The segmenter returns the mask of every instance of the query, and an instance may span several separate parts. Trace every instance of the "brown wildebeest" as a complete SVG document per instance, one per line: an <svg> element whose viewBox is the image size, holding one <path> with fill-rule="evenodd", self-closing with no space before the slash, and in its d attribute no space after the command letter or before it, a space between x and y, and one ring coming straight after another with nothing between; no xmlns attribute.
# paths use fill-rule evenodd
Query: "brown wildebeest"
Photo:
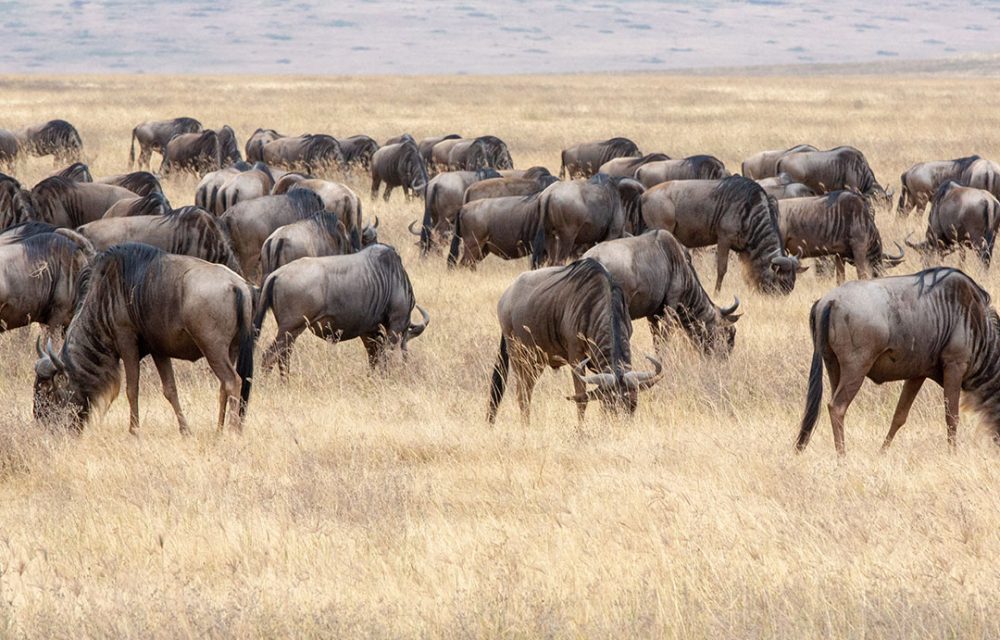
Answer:
<svg viewBox="0 0 1000 640"><path fill-rule="evenodd" d="M344 155L338 140L327 134L304 134L296 137L281 137L263 145L261 152L263 162L269 165L291 169L301 169L311 174L323 171L346 169Z"/></svg>
<svg viewBox="0 0 1000 640"><path fill-rule="evenodd" d="M216 131L218 137L220 149L220 167L230 166L234 164L242 161L242 157L236 136L234 130L228 125L224 125Z"/></svg>
<svg viewBox="0 0 1000 640"><path fill-rule="evenodd" d="M346 185L326 180L304 177L293 174L289 174L281 178L272 191L272 195L276 195L302 189L311 191L320 197L323 204L323 210L337 215L346 228L355 251L360 250L363 230L363 217L362 204L358 195Z"/></svg>
<svg viewBox="0 0 1000 640"><path fill-rule="evenodd" d="M438 136L428 137L420 140L417 144L423 159L429 171L433 170L436 171L437 167L433 155L433 149L439 143L446 140L458 140L463 137L458 134L447 134ZM386 144L394 144L402 142L408 138L414 140L408 133L403 135L386 141ZM444 162L446 165L447 159L447 153L444 154Z"/></svg>
<svg viewBox="0 0 1000 640"><path fill-rule="evenodd" d="M501 296L497 309L502 332L497 361L493 370L487 420L493 424L505 390L509 367L513 365L522 420L526 427L529 422L531 396L537 378L547 365L556 369L566 364L573 368L574 394L568 398L577 404L578 421L582 423L588 401L598 399L607 410L634 413L638 391L651 387L662 378L662 365L649 355L656 372L633 372L630 345L632 327L623 293L610 274L598 261L587 258L563 267L551 267L521 274Z"/></svg>
<svg viewBox="0 0 1000 640"><path fill-rule="evenodd" d="M74 228L102 217L118 200L134 200L135 194L126 188L100 183L82 183L59 177L49 177L34 186L31 193L34 211L34 219L60 227Z"/></svg>
<svg viewBox="0 0 1000 640"><path fill-rule="evenodd" d="M611 159L600 166L598 172L613 177L623 177L634 178L637 170L644 165L653 162L664 161L672 159L667 154L661 153L651 153L638 158L632 157L623 157Z"/></svg>
<svg viewBox="0 0 1000 640"><path fill-rule="evenodd" d="M230 244L228 236L219 221L209 212L194 206L188 206L164 215L142 215L120 218L106 218L83 225L77 229L78 233L89 240L99 252L117 244L136 242L150 245L172 254L196 257L209 262L225 265L238 274L243 274Z"/></svg>
<svg viewBox="0 0 1000 640"><path fill-rule="evenodd" d="M967 167L980 158L977 154L971 156L943 161L919 162L900 175L901 186L900 195L897 209L897 213L901 215L907 215L915 209L920 213L932 199L935 193L941 185L951 181L960 181L963 173Z"/></svg>
<svg viewBox="0 0 1000 640"><path fill-rule="evenodd" d="M777 200L792 198L798 198L811 197L817 195L810 187L801 183L787 181L786 177L778 176L755 180L757 183L762 186L767 194Z"/></svg>
<svg viewBox="0 0 1000 640"><path fill-rule="evenodd" d="M83 143L79 133L73 125L66 121L57 119L38 125L29 126L15 133L18 140L19 151L35 156L52 155L57 164L79 161L82 151Z"/></svg>
<svg viewBox="0 0 1000 640"><path fill-rule="evenodd" d="M472 201L463 205L456 217L448 258L448 265L452 267L458 264L460 246L464 246L461 265L473 268L490 253L506 260L523 257L532 254L532 244L538 233L540 220L539 193L524 196L512 196Z"/></svg>
<svg viewBox="0 0 1000 640"><path fill-rule="evenodd" d="M218 170L221 166L221 155L222 151L218 134L212 130L205 130L199 133L190 133L180 134L171 139L167 144L163 161L160 168L160 175L165 176L176 171L186 171L199 175L203 175L211 171Z"/></svg>
<svg viewBox="0 0 1000 640"><path fill-rule="evenodd" d="M146 171L138 171L125 174L110 176L96 179L95 182L122 187L140 196L144 196L154 193L163 193L162 187L158 179L153 174Z"/></svg>
<svg viewBox="0 0 1000 640"><path fill-rule="evenodd" d="M110 206L104 214L101 219L120 218L138 216L160 216L170 214L173 208L162 193L155 192L145 196L140 196L119 200Z"/></svg>
<svg viewBox="0 0 1000 640"><path fill-rule="evenodd" d="M263 147L268 143L286 136L272 129L266 129L258 128L248 139L245 146L245 150L246 162L250 163L259 162L264 162L263 153Z"/></svg>
<svg viewBox="0 0 1000 640"><path fill-rule="evenodd" d="M1000 163L990 160L979 158L968 165L962 174L960 181L961 185L987 190L1000 200Z"/></svg>
<svg viewBox="0 0 1000 640"><path fill-rule="evenodd" d="M949 446L955 447L961 391L966 391L993 431L995 441L1000 442L1000 318L990 304L990 295L966 274L957 269L938 267L910 275L849 282L832 290L813 305L809 317L814 350L810 369L806 406L796 446L799 451L805 449L819 415L823 392L823 367L829 373L832 396L828 406L837 453L844 455L844 416L866 377L878 384L890 381L906 380L882 448L887 448L903 424L924 381L929 377L943 387Z"/></svg>
<svg viewBox="0 0 1000 640"><path fill-rule="evenodd" d="M451 228L458 212L462 206L467 188L477 182L500 176L495 170L486 168L475 171L456 171L442 173L430 179L425 192L425 205L421 233L414 232L410 224L410 232L421 237L422 253L426 254L434 244L435 238L443 238Z"/></svg>
<svg viewBox="0 0 1000 640"><path fill-rule="evenodd" d="M604 141L583 143L563 150L561 154L560 180L567 177L571 179L579 177L588 178L596 174L601 166L613 158L632 157L638 158L643 155L636 144L627 138L616 137Z"/></svg>
<svg viewBox="0 0 1000 640"><path fill-rule="evenodd" d="M431 165L436 173L449 170L449 165L451 150L465 138L448 136L432 145L429 152L431 160ZM405 142L405 138L400 142ZM417 148L421 148L419 144Z"/></svg>
<svg viewBox="0 0 1000 640"><path fill-rule="evenodd" d="M481 199L522 195L528 195L542 191L550 185L560 180L553 175L546 173L535 177L526 176L522 177L498 177L481 180L469 186L464 193L463 203Z"/></svg>
<svg viewBox="0 0 1000 640"><path fill-rule="evenodd" d="M540 218L537 235L533 242L532 268L540 266L546 261L551 264L564 264L571 256L578 255L596 243L621 237L625 233L638 232L641 226L640 200L645 189L636 180L628 178L610 178L602 174L597 174L586 181L557 182L546 188L539 196Z"/></svg>
<svg viewBox="0 0 1000 640"><path fill-rule="evenodd" d="M801 259L833 255L838 285L845 280L845 261L855 265L859 279L883 276L888 269L899 265L904 258L902 248L896 256L884 254L881 236L876 225L874 215L866 198L853 191L835 191L822 196L780 200L778 204L778 223L786 252Z"/></svg>
<svg viewBox="0 0 1000 640"><path fill-rule="evenodd" d="M79 182L94 182L93 177L87 164L80 162L75 162L62 169L50 173L48 177L62 177Z"/></svg>
<svg viewBox="0 0 1000 640"><path fill-rule="evenodd" d="M200 182L196 190L195 201L196 205L216 215L220 215L237 203L270 194L275 182L273 175L269 167L262 162L258 162L251 166L245 162L238 162L233 165L205 175Z"/></svg>
<svg viewBox="0 0 1000 640"><path fill-rule="evenodd" d="M140 148L138 163L140 168L149 168L150 160L153 150L165 157L167 145L171 139L178 135L190 133L201 133L202 125L198 120L188 117L180 117L169 120L153 121L146 121L136 126L132 132L132 139L129 157L129 169L135 164L135 144L137 140Z"/></svg>
<svg viewBox="0 0 1000 640"><path fill-rule="evenodd" d="M382 182L386 182L383 200L388 201L392 190L401 185L407 200L424 193L428 180L428 174L417 145L411 139L404 142L382 146L373 156L371 166L371 175L372 179L371 198L376 199Z"/></svg>
<svg viewBox="0 0 1000 640"><path fill-rule="evenodd" d="M788 153L777 160L776 169L778 174L787 174L790 181L804 183L819 194L840 190L853 190L861 193L872 200L874 204L881 206L891 206L893 194L891 190L887 191L877 182L868 162L863 153L854 147L842 146L825 151L807 151Z"/></svg>
<svg viewBox="0 0 1000 640"><path fill-rule="evenodd" d="M734 314L740 304L738 299L728 308L719 308L713 303L703 288L692 265L687 249L667 231L655 230L638 236L611 240L597 244L582 256L595 259L605 267L623 291L631 319L647 318L658 352L665 346L670 326L676 321L688 335L692 342L706 354L728 355L732 350L735 338L735 323L741 316Z"/></svg>
<svg viewBox="0 0 1000 640"><path fill-rule="evenodd" d="M14 178L0 173L0 231L21 223L36 220L34 200L31 192L27 190Z"/></svg>
<svg viewBox="0 0 1000 640"><path fill-rule="evenodd" d="M708 155L696 155L681 159L677 159L649 162L639 167L635 173L636 179L647 189L664 182L675 180L689 180L693 179L708 180L722 179L730 175L720 159Z"/></svg>
<svg viewBox="0 0 1000 640"><path fill-rule="evenodd" d="M261 253L262 283L274 271L282 266L302 257L320 257L334 255L343 255L356 252L351 236L341 220L336 214L322 211L309 218L280 227L271 234L264 243ZM377 243L378 217L375 222L365 227L361 234L361 246L365 247Z"/></svg>
<svg viewBox="0 0 1000 640"><path fill-rule="evenodd" d="M34 410L36 418L46 422L58 419L68 411L72 426L80 430L92 415L102 413L118 394L120 383L119 362L124 364L126 391L130 407L129 432L136 434L139 426L138 397L140 360L150 354L160 376L164 394L176 414L181 433L189 431L178 400L171 359L195 361L204 357L220 382L219 430L224 424L228 411L231 426L241 431L252 381L255 334L252 327L252 294L245 280L225 267L187 256L172 255L147 245L131 243L113 246L96 257L82 280L78 310L69 326L61 352L55 353L50 342L35 364Z"/></svg>
<svg viewBox="0 0 1000 640"><path fill-rule="evenodd" d="M816 147L806 144L800 144L787 149L762 151L744 160L741 166L741 172L744 177L757 180L779 176L776 166L779 159L788 154L803 151L819 151Z"/></svg>
<svg viewBox="0 0 1000 640"><path fill-rule="evenodd" d="M372 138L366 135L356 135L340 140L341 148L344 155L344 161L350 167L356 167L367 172L370 168L372 156L379 148L378 143Z"/></svg>
<svg viewBox="0 0 1000 640"><path fill-rule="evenodd" d="M943 256L957 249L972 248L987 269L990 264L998 226L1000 222L1000 202L988 191L971 187L964 187L950 180L940 187L933 200L924 242L917 244L906 241L909 246L921 252L926 258L931 252Z"/></svg>
<svg viewBox="0 0 1000 640"><path fill-rule="evenodd" d="M0 129L0 169L12 170L16 161L19 149L18 137L12 132L4 129Z"/></svg>
<svg viewBox="0 0 1000 640"><path fill-rule="evenodd" d="M716 295L720 292L722 282L728 268L729 250L737 252L742 260L746 274L756 288L764 293L787 294L793 289L799 265L798 260L785 252L777 222L778 204L755 181L739 176L731 176L720 181L690 180L664 183L646 191L641 198L641 212L645 227L670 231L685 247L694 248L716 245L717 263Z"/></svg>
<svg viewBox="0 0 1000 640"><path fill-rule="evenodd" d="M307 328L320 338L337 342L360 338L366 349L370 367L385 366L387 351L399 345L405 360L409 340L421 335L429 322L429 315L416 304L410 280L398 254L388 245L374 244L355 254L298 259L274 271L262 287L259 306L254 317L254 331L259 331L268 310L272 311L278 326L277 337L264 355L263 365L267 371L277 359L282 376L287 376L291 349L295 339ZM410 316L416 306L424 321L414 325Z"/></svg>
<svg viewBox="0 0 1000 640"><path fill-rule="evenodd" d="M449 149L447 166L451 170L462 170L473 171L484 168L502 169L509 170L513 169L513 163L507 144L495 136L489 135L466 140L459 140Z"/></svg>

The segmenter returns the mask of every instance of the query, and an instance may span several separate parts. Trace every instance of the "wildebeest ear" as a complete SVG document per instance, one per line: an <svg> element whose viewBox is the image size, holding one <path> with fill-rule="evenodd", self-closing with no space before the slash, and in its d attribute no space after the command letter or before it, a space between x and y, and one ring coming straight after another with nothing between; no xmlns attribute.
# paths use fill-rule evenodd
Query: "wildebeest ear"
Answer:
<svg viewBox="0 0 1000 640"><path fill-rule="evenodd" d="M743 314L730 314L723 317L727 320L727 321L734 324L741 318Z"/></svg>

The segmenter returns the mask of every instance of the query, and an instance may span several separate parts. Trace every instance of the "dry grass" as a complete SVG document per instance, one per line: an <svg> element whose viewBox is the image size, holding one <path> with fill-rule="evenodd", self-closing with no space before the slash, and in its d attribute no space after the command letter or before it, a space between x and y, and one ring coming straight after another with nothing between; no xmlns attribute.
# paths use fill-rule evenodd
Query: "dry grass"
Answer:
<svg viewBox="0 0 1000 640"><path fill-rule="evenodd" d="M997 637L1000 632L992 598L999 588L998 453L971 413L963 416L957 454L946 452L941 394L933 385L925 389L890 454L878 455L899 385L866 386L848 415L848 457L835 460L826 416L805 455L792 454L810 357L807 308L832 282L807 274L788 298L763 298L748 291L734 262L722 296L745 300L735 353L727 362L703 361L680 337L672 344L669 379L643 397L633 421L609 422L597 410L576 430L567 371L543 375L536 393L532 428L521 428L509 397L494 429L484 423L487 381L498 337L494 308L499 294L527 264L488 259L476 273L446 271L443 257L421 262L404 226L419 213L415 202L368 203L365 213L381 215L384 239L401 249L419 300L433 315L427 334L412 343L413 364L382 379L369 376L360 344L331 347L308 335L300 339L289 384L263 374L256 380L248 430L242 437L214 434L215 383L203 363L179 366L179 383L195 436L183 440L150 370L143 369L141 437L128 437L125 398L79 438L40 433L31 439L32 331L0 335L5 370L0 391L0 636L276 636L933 637ZM734 168L749 152L807 141L822 147L850 143L866 151L880 179L893 184L912 162L975 153L1000 157L994 100L1000 81L909 78L698 78L582 76L535 78L170 79L6 80L0 98L1 127L62 116L78 124L95 174L124 171L129 131L141 119L187 114L215 127L227 121L243 138L256 127L352 134L496 133L510 143L516 164L557 166L559 148L577 141L622 134L667 154L716 153ZM921 228L920 219L899 222L883 212L879 222L890 239ZM194 180L169 183L169 197L178 205L192 200ZM30 183L52 169L48 160L31 160L19 173ZM972 269L991 292L1000 292L1000 277ZM636 322L636 350L651 346L645 323ZM710 251L695 262L709 282Z"/></svg>

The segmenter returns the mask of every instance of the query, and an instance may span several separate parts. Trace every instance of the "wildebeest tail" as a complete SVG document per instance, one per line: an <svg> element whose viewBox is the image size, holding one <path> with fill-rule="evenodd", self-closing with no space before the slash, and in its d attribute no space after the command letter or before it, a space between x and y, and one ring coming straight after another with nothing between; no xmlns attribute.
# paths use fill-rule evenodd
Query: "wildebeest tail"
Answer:
<svg viewBox="0 0 1000 640"><path fill-rule="evenodd" d="M507 342L505 337L501 335L499 350L496 362L492 374L489 405L487 416L489 423L494 424L498 407L503 397L505 391L509 367L509 355Z"/></svg>
<svg viewBox="0 0 1000 640"><path fill-rule="evenodd" d="M131 144L129 158L129 166L130 170L133 167L135 159L135 153L136 131L135 127L132 132Z"/></svg>
<svg viewBox="0 0 1000 640"><path fill-rule="evenodd" d="M252 310L252 300L246 300L243 292L240 287L234 287L239 347L236 365L236 371L241 380L239 414L241 418L245 417L252 385L254 348L257 332L252 326L248 326L246 309Z"/></svg>
<svg viewBox="0 0 1000 640"><path fill-rule="evenodd" d="M362 242L361 233L363 221L362 206L360 199L357 199L357 209L356 220L350 235L350 239L353 251L358 253L362 248Z"/></svg>
<svg viewBox="0 0 1000 640"><path fill-rule="evenodd" d="M813 339L813 356L809 376L805 411L800 428L800 432L796 444L797 450L802 451L806 447L819 415L823 392L823 355L828 345L830 317L832 308L832 303L827 304L822 310L817 320L818 302L813 305L810 314L810 328Z"/></svg>
<svg viewBox="0 0 1000 640"><path fill-rule="evenodd" d="M986 201L983 207L984 240L980 258L987 268L991 261L992 252L994 248L996 236L996 230L995 226L997 218L1000 211L994 210L999 208L991 201Z"/></svg>
<svg viewBox="0 0 1000 640"><path fill-rule="evenodd" d="M532 270L541 267L545 257L545 224L548 206L548 197L538 197L538 204L539 209L538 220L538 227L534 238L532 242L531 266Z"/></svg>
<svg viewBox="0 0 1000 640"><path fill-rule="evenodd" d="M460 245L462 240L461 235L461 226L462 210L460 210L456 215L455 224L447 261L448 267L453 267L457 264Z"/></svg>
<svg viewBox="0 0 1000 640"><path fill-rule="evenodd" d="M901 184L899 200L897 206L897 214L901 215L905 215L913 205L913 200L907 182L907 172L901 173L900 180Z"/></svg>
<svg viewBox="0 0 1000 640"><path fill-rule="evenodd" d="M560 168L559 179L561 180L565 179L566 173L566 152L564 149L561 154L561 164Z"/></svg>
<svg viewBox="0 0 1000 640"><path fill-rule="evenodd" d="M254 314L253 323L253 333L258 336L267 312L273 304L274 288L277 279L273 274L267 278L262 286L258 304Z"/></svg>
<svg viewBox="0 0 1000 640"><path fill-rule="evenodd" d="M436 196L437 188L437 184L433 184L431 188L425 191L425 209L421 227L420 242L421 251L422 255L426 255L429 251L431 247L432 204Z"/></svg>

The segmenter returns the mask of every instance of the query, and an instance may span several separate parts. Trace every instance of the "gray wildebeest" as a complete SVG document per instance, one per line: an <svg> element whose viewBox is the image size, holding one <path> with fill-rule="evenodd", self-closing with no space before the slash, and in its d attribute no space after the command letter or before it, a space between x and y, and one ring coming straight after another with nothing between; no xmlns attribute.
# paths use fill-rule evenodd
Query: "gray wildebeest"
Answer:
<svg viewBox="0 0 1000 640"><path fill-rule="evenodd" d="M80 162L75 162L59 170L50 173L48 177L54 176L67 178L79 182L94 182L93 177L87 164Z"/></svg>
<svg viewBox="0 0 1000 640"><path fill-rule="evenodd" d="M765 293L786 294L793 290L799 266L798 259L786 253L778 225L778 204L755 181L739 176L731 176L720 181L687 180L664 183L646 191L641 198L642 223L645 227L670 231L685 247L694 248L716 245L716 258L717 277L714 292L718 294L728 267L729 251L737 251L744 266L744 272L755 288Z"/></svg>
<svg viewBox="0 0 1000 640"><path fill-rule="evenodd" d="M65 120L55 119L39 125L29 126L14 133L17 137L19 150L33 156L41 156L52 155L56 164L79 161L81 156L83 143L80 135L74 126Z"/></svg>
<svg viewBox="0 0 1000 640"><path fill-rule="evenodd" d="M226 167L242 161L242 157L236 136L234 130L228 125L224 125L216 131L220 147L220 167Z"/></svg>
<svg viewBox="0 0 1000 640"><path fill-rule="evenodd" d="M19 145L17 137L13 132L0 128L0 169L11 171L15 165L19 149Z"/></svg>
<svg viewBox="0 0 1000 640"><path fill-rule="evenodd" d="M458 212L462 207L467 188L477 182L499 177L499 173L492 169L483 169L476 171L458 171L442 173L430 179L425 192L425 203L422 229L419 234L413 230L414 223L410 225L410 232L421 236L422 253L426 254L434 244L436 239L442 238L450 231Z"/></svg>
<svg viewBox="0 0 1000 640"><path fill-rule="evenodd" d="M805 184L789 181L786 177L779 176L755 180L761 186L762 186L769 196L773 197L777 200L792 198L801 198L815 196L816 192Z"/></svg>
<svg viewBox="0 0 1000 640"><path fill-rule="evenodd" d="M611 178L602 174L596 174L586 181L556 182L541 192L539 197L540 217L537 235L533 242L532 257L533 268L545 263L562 264L599 242L621 237L626 233L637 233L641 227L640 212L640 199L645 190L636 180L628 178Z"/></svg>
<svg viewBox="0 0 1000 640"><path fill-rule="evenodd" d="M118 394L120 383L119 362L124 364L126 392L130 408L129 432L136 434L139 427L138 397L140 360L149 354L157 367L164 395L173 407L182 434L189 430L178 399L171 359L195 361L204 357L220 382L219 430L225 423L227 412L231 427L241 432L251 386L255 335L252 326L252 294L245 280L225 267L187 256L172 255L147 245L132 243L115 246L98 255L81 277L78 307L60 352L54 351L50 341L35 363L34 409L36 418L48 423L61 419L68 413L71 426L81 430L91 416L103 413Z"/></svg>
<svg viewBox="0 0 1000 640"><path fill-rule="evenodd" d="M136 161L135 150L135 145L138 140L140 152L138 159L138 167L148 169L150 165L150 160L153 150L165 157L167 144L177 135L191 133L201 133L202 125L198 120L188 117L179 117L170 120L148 121L142 123L133 128L129 159L129 168L133 167Z"/></svg>
<svg viewBox="0 0 1000 640"><path fill-rule="evenodd" d="M571 179L579 177L588 178L596 174L601 166L614 158L629 157L639 158L643 155L634 141L621 137L616 137L603 141L582 143L563 150L561 154L560 180L567 177Z"/></svg>
<svg viewBox="0 0 1000 640"><path fill-rule="evenodd" d="M786 251L800 259L833 256L838 284L844 283L846 261L855 265L859 279L883 276L888 269L899 265L904 257L902 248L896 256L884 253L882 240L868 201L858 193L849 191L837 191L821 196L779 200L779 227Z"/></svg>
<svg viewBox="0 0 1000 640"><path fill-rule="evenodd" d="M492 376L487 419L492 424L505 391L509 370L512 365L517 384L516 389L523 425L529 425L531 396L538 377L547 366L557 369L564 365L572 367L574 392L568 399L577 403L578 422L582 423L588 402L597 399L608 410L633 413L637 405L638 391L649 388L661 379L663 372L660 362L648 356L656 372L633 372L630 344L632 327L623 293L610 274L598 261L587 258L563 267L550 267L520 274L501 297L497 309L501 330L499 352Z"/></svg>
<svg viewBox="0 0 1000 640"><path fill-rule="evenodd" d="M199 183L195 195L195 204L200 207L216 215L221 215L227 210L240 202L270 194L275 184L273 175L269 167L260 161L251 166L245 162L237 162L231 166L206 174Z"/></svg>
<svg viewBox="0 0 1000 640"><path fill-rule="evenodd" d="M140 196L145 196L151 193L163 193L162 187L157 177L146 171L138 171L125 174L109 176L96 179L95 182L122 187Z"/></svg>
<svg viewBox="0 0 1000 640"><path fill-rule="evenodd" d="M357 135L339 140L344 157L344 162L350 167L354 167L366 172L369 170L372 157L379 148L378 143L368 135Z"/></svg>
<svg viewBox="0 0 1000 640"><path fill-rule="evenodd" d="M254 318L254 328L258 333L268 310L272 311L278 326L277 336L264 355L263 365L267 370L277 361L283 377L288 373L290 352L295 339L307 328L320 338L337 342L360 338L367 352L370 367L386 366L387 351L399 345L405 360L409 340L418 336L428 327L429 315L416 304L410 281L397 252L389 245L375 244L355 254L298 259L274 271L263 284L259 305ZM411 316L415 306L423 317L422 323L412 323Z"/></svg>
<svg viewBox="0 0 1000 640"><path fill-rule="evenodd" d="M118 200L134 200L136 195L127 189L113 185L98 183L82 183L59 177L49 177L34 186L31 193L34 211L34 219L60 227L74 228L102 217Z"/></svg>
<svg viewBox="0 0 1000 640"><path fill-rule="evenodd" d="M58 230L50 225L36 222L25 222L10 228L0 234L0 332L12 330L36 322L46 326L49 333L58 333L69 324L73 314L77 278L94 252L91 244L74 233L64 229Z"/></svg>
<svg viewBox="0 0 1000 640"><path fill-rule="evenodd" d="M506 260L523 257L532 254L532 244L538 232L540 219L539 206L540 193L525 196L512 196L472 201L465 204L456 216L455 227L448 256L448 265L452 267L459 263L459 247L464 247L461 260L462 266L473 268L490 253Z"/></svg>
<svg viewBox="0 0 1000 640"><path fill-rule="evenodd" d="M830 291L812 306L810 319L813 348L805 410L796 444L798 451L805 449L819 415L823 392L823 367L829 375L832 396L828 406L837 453L844 455L844 416L866 377L877 384L900 380L905 381L883 448L887 448L904 422L925 379L930 378L943 387L948 443L955 447L961 391L966 392L991 427L995 441L1000 442L1000 319L990 303L990 295L967 275L956 269L938 267L910 275L847 283Z"/></svg>
<svg viewBox="0 0 1000 640"><path fill-rule="evenodd" d="M439 143L446 140L458 140L463 138L458 134L448 134L423 138L417 143L422 157L429 171L436 171L437 169L433 154L435 146ZM386 141L386 144L393 144L401 142L408 138L413 139L409 134L404 134ZM447 161L447 151L444 155L445 164Z"/></svg>
<svg viewBox="0 0 1000 640"><path fill-rule="evenodd" d="M263 162L263 147L268 143L286 136L272 129L257 128L254 132L248 139L245 146L245 154L247 163Z"/></svg>
<svg viewBox="0 0 1000 640"><path fill-rule="evenodd" d="M963 172L960 181L961 185L987 190L1000 200L1000 164L994 161L980 158L970 163Z"/></svg>
<svg viewBox="0 0 1000 640"><path fill-rule="evenodd" d="M632 157L625 157L615 158L606 162L600 166L598 173L602 173L612 177L625 177L634 178L637 170L644 165L653 162L665 161L671 159L667 154L661 153L651 153L638 158Z"/></svg>
<svg viewBox="0 0 1000 640"><path fill-rule="evenodd" d="M166 176L174 172L188 172L198 175L202 175L221 168L221 155L222 151L218 134L212 130L205 130L199 133L187 133L177 135L167 143L163 160L160 169L160 175Z"/></svg>
<svg viewBox="0 0 1000 640"><path fill-rule="evenodd" d="M267 165L292 169L301 169L310 174L343 170L345 166L345 159L339 141L332 136L324 134L304 134L296 137L280 137L263 145L261 151L262 159Z"/></svg>
<svg viewBox="0 0 1000 640"><path fill-rule="evenodd" d="M264 243L261 253L262 281L266 281L271 272L288 263L303 257L320 257L334 255L343 255L356 252L355 243L342 221L336 214L322 211L309 218L280 227L271 234ZM375 223L364 228L361 239L361 246L368 246L377 242L378 217Z"/></svg>
<svg viewBox="0 0 1000 640"><path fill-rule="evenodd" d="M933 253L943 256L957 249L961 250L964 262L964 248L971 248L977 255L985 267L989 267L1000 217L1000 202L988 191L971 187L965 187L950 181L941 185L933 200L924 241L918 244L907 241L908 246L917 250L927 259Z"/></svg>
<svg viewBox="0 0 1000 640"><path fill-rule="evenodd" d="M464 193L463 203L481 199L522 195L528 195L542 191L550 185L560 180L542 168L542 172L527 174L520 176L504 176L485 179L477 182L469 186Z"/></svg>
<svg viewBox="0 0 1000 640"><path fill-rule="evenodd" d="M754 180L758 180L779 176L776 166L779 159L788 154L804 151L819 151L816 147L806 144L800 144L787 149L762 151L744 160L741 166L741 172L743 176Z"/></svg>
<svg viewBox="0 0 1000 640"><path fill-rule="evenodd" d="M386 182L383 200L388 201L392 190L398 186L402 187L407 200L423 194L428 181L428 173L419 149L411 138L402 142L383 146L373 155L370 169L372 181L371 198L376 199L382 182Z"/></svg>
<svg viewBox="0 0 1000 640"><path fill-rule="evenodd" d="M666 230L654 230L638 236L618 239L600 243L586 252L583 257L596 259L605 267L623 291L631 319L647 318L658 352L665 346L671 326L678 323L695 345L705 354L728 355L732 350L735 338L735 323L740 316L735 314L739 304L738 298L730 307L720 308L714 304L702 286L692 265L689 253L683 245Z"/></svg>
<svg viewBox="0 0 1000 640"><path fill-rule="evenodd" d="M500 170L512 170L514 166L508 147L502 140L495 136L488 135L470 139L459 140L449 149L447 165L450 170L459 170L474 171L479 169L488 168Z"/></svg>
<svg viewBox="0 0 1000 640"><path fill-rule="evenodd" d="M901 187L897 210L898 215L907 215L914 210L921 214L940 186L950 181L960 181L963 173L973 162L981 158L977 155L970 156L951 160L922 162L916 164L900 175Z"/></svg>
<svg viewBox="0 0 1000 640"><path fill-rule="evenodd" d="M715 180L727 177L731 174L726 170L723 162L714 156L706 155L697 155L684 158L650 162L643 165L636 170L634 177L648 189L660 183L675 180Z"/></svg>
<svg viewBox="0 0 1000 640"><path fill-rule="evenodd" d="M299 174L286 174L275 185L271 195L277 195L303 189L311 191L320 197L323 204L323 210L337 215L345 227L351 239L354 250L359 250L361 246L361 238L365 230L363 223L363 214L361 201L357 194L346 185L331 181L306 177Z"/></svg>
<svg viewBox="0 0 1000 640"><path fill-rule="evenodd" d="M35 213L34 200L30 191L23 188L20 182L14 178L0 173L0 230L6 229L19 223L35 220Z"/></svg>
<svg viewBox="0 0 1000 640"><path fill-rule="evenodd" d="M888 207L892 205L892 190L887 191L878 183L868 162L863 153L854 147L843 146L824 151L805 151L789 153L778 159L776 167L778 175L787 174L789 181L804 183L819 194L840 190L850 190L857 191L872 200L874 205Z"/></svg>
<svg viewBox="0 0 1000 640"><path fill-rule="evenodd" d="M110 206L101 218L120 218L136 216L160 216L169 214L172 210L170 203L162 193L151 193L147 195L119 200Z"/></svg>

